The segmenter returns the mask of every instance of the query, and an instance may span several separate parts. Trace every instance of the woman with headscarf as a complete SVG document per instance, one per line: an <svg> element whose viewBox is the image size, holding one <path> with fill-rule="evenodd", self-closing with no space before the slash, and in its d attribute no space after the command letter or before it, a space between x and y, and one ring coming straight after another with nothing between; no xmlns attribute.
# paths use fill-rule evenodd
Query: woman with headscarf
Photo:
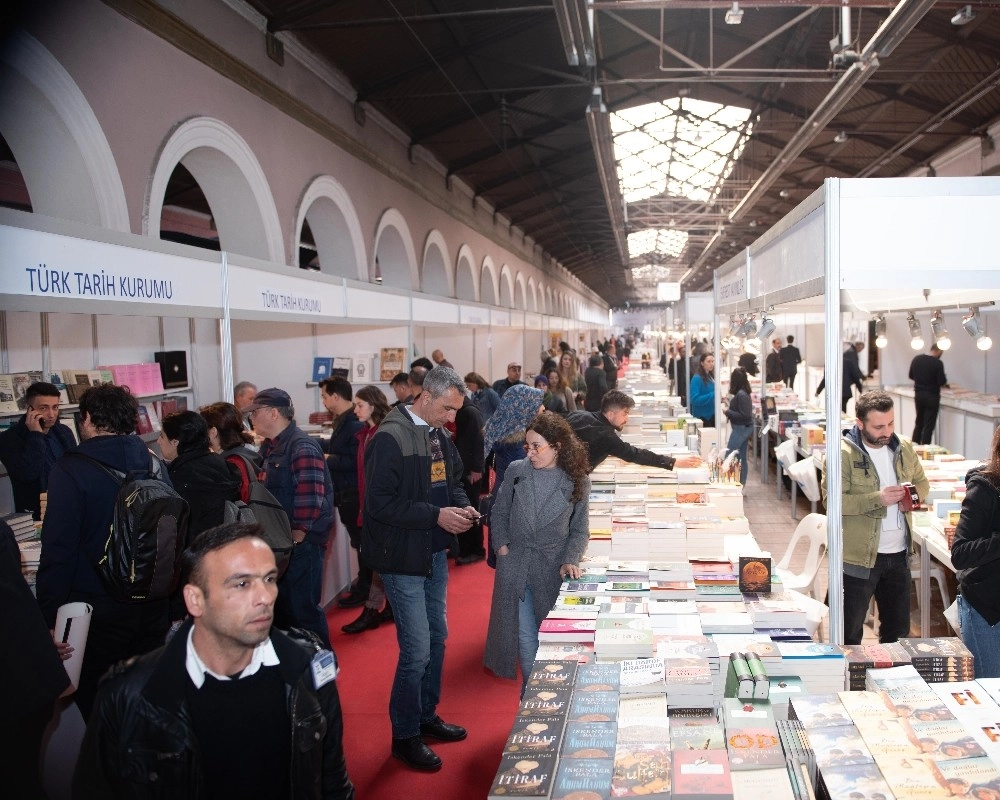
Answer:
<svg viewBox="0 0 1000 800"><path fill-rule="evenodd" d="M484 435L484 452L488 469L491 464L495 474L495 482L490 493L495 498L499 492L507 467L514 461L524 458L525 433L528 426L541 410L544 391L522 384L517 384L510 387L503 395L499 406L485 426ZM495 567L495 554L491 546L488 550L488 564Z"/></svg>

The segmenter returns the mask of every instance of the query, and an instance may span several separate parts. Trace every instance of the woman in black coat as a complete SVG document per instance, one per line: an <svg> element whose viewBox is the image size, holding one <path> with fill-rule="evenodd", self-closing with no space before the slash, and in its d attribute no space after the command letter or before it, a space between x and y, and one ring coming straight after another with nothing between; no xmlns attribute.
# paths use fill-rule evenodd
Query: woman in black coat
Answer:
<svg viewBox="0 0 1000 800"><path fill-rule="evenodd" d="M966 477L967 492L963 502L951 550L952 564L957 570L960 595L958 599L961 637L974 656L975 678L1000 677L1000 582L997 578L997 570L1000 565L1000 427L994 432L989 462L984 466L971 470Z"/></svg>
<svg viewBox="0 0 1000 800"><path fill-rule="evenodd" d="M162 420L162 430L157 442L163 456L168 462L168 473L176 491L188 502L190 509L189 541L207 529L224 523L225 502L240 500L240 475L222 456L211 451L207 423L201 415L193 411L185 411L168 415Z"/></svg>

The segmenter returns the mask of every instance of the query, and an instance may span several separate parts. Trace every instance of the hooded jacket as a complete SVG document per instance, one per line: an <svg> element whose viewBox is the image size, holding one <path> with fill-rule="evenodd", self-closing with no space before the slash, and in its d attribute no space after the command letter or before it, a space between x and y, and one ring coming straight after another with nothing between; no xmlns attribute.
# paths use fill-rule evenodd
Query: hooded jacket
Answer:
<svg viewBox="0 0 1000 800"><path fill-rule="evenodd" d="M192 623L188 620L163 648L113 668L105 679L87 729L74 775L74 796L90 798L153 798L193 800L204 797L199 749L186 697L186 681L190 681L185 665L188 636ZM351 800L355 797L343 754L343 720L336 680L315 690L309 663L320 647L315 637L300 630L285 634L272 628L270 638L280 662L278 668L285 684L292 745L290 753L274 753L274 758L290 758L291 798L298 799Z"/></svg>
<svg viewBox="0 0 1000 800"><path fill-rule="evenodd" d="M992 626L1000 622L1000 582L997 578L997 569L1000 558L1000 490L989 481L981 467L970 471L966 477L967 493L963 503L951 550L952 565L956 568L960 591L964 599Z"/></svg>
<svg viewBox="0 0 1000 800"><path fill-rule="evenodd" d="M881 503L880 494L881 487L878 473L863 442L860 429L856 426L844 431L841 444L842 511L843 552L844 572L854 577L867 578L876 560L881 532L882 520L887 516L887 508ZM928 495L929 483L911 444L893 434L887 446L893 455L894 470L899 483L913 483L922 501ZM912 513L905 513L907 550L911 550ZM824 462L821 486L824 505L827 501L826 466Z"/></svg>
<svg viewBox="0 0 1000 800"><path fill-rule="evenodd" d="M431 472L432 460L429 427L416 423L404 408L391 409L366 446L364 458L365 488L363 511L362 554L366 564L379 573L426 576L431 572L434 533L441 508L432 501ZM445 463L448 496L451 506L466 507L471 504L460 483L463 467L455 445L445 433L439 436Z"/></svg>
<svg viewBox="0 0 1000 800"><path fill-rule="evenodd" d="M30 511L36 519L40 516L40 493L46 491L49 468L46 463L46 450L51 442L45 437L53 437L58 442L57 447L64 452L76 447L76 441L69 427L57 421L47 433L29 430L24 417L0 435L0 458L7 470L14 496L15 511Z"/></svg>
<svg viewBox="0 0 1000 800"><path fill-rule="evenodd" d="M206 450L198 452L187 452L179 455L168 466L168 473L176 491L187 501L190 511L188 535L190 542L199 534L224 522L225 502L240 500L240 481L237 468L230 465L221 455Z"/></svg>
<svg viewBox="0 0 1000 800"><path fill-rule="evenodd" d="M586 444L588 449L589 468L591 472L609 456L615 456L627 462L666 469L673 469L676 460L672 457L655 453L649 450L637 448L621 439L618 432L601 412L578 411L568 415L567 420L580 440Z"/></svg>
<svg viewBox="0 0 1000 800"><path fill-rule="evenodd" d="M58 607L67 602L105 600L109 598L96 566L103 556L119 487L117 483L98 466L67 453L53 467L49 475L47 511L42 530L42 550L36 586L38 600L49 627L53 626ZM107 435L93 437L82 442L77 450L113 469L145 477L149 472L153 456L141 438L135 435ZM161 474L170 483L165 467Z"/></svg>

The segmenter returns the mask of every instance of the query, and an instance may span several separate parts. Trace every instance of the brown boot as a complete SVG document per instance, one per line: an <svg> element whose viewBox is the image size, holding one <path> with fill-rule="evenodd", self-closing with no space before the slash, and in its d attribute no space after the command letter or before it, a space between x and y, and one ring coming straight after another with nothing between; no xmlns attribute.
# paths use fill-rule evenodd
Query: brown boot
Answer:
<svg viewBox="0 0 1000 800"><path fill-rule="evenodd" d="M365 607L359 617L353 622L343 626L341 629L344 633L353 634L378 628L380 624L380 617L379 612L371 608Z"/></svg>

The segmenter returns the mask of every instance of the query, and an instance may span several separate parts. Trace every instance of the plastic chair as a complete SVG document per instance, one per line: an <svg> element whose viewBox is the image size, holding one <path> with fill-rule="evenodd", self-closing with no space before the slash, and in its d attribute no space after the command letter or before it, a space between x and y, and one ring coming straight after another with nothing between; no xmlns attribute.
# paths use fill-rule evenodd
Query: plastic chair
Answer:
<svg viewBox="0 0 1000 800"><path fill-rule="evenodd" d="M942 567L932 562L929 571L929 581L937 583L942 602L942 609L946 609L952 603L948 591L944 571ZM920 590L920 572L919 568L911 569L911 574L915 587L919 608Z"/></svg>
<svg viewBox="0 0 1000 800"><path fill-rule="evenodd" d="M827 519L825 515L816 513L809 513L801 520L795 530L785 552L775 569L782 581L784 588L796 590L814 598L815 580L827 548ZM799 544L803 539L809 544L805 564L801 572L797 573L791 570L792 558Z"/></svg>

